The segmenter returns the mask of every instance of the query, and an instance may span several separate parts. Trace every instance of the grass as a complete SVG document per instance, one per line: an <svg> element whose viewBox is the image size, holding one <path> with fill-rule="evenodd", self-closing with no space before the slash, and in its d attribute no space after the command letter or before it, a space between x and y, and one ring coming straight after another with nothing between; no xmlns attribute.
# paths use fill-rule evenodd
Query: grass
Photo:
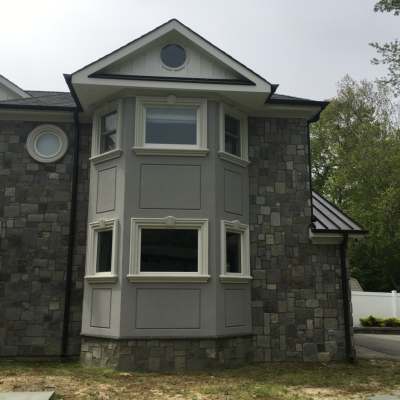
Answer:
<svg viewBox="0 0 400 400"><path fill-rule="evenodd" d="M295 364L287 363L256 365L235 369L192 373L170 374L142 373L137 372L127 373L95 368L85 368L76 363L51 363L4 361L0 363L0 392L9 391L26 391L55 390L57 399L83 399L114 400L123 399L148 400L152 399L161 400L246 400L250 399L263 400L355 399L365 399L374 394L400 391L400 362L380 361L363 361L354 365L335 363L326 365L318 364Z"/></svg>

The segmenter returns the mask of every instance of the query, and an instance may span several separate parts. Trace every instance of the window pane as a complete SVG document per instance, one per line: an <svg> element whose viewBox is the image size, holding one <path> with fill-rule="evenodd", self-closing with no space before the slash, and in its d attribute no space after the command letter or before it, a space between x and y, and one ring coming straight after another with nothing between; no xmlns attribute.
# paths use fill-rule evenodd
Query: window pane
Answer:
<svg viewBox="0 0 400 400"><path fill-rule="evenodd" d="M229 273L241 273L241 233L226 232L226 271Z"/></svg>
<svg viewBox="0 0 400 400"><path fill-rule="evenodd" d="M115 133L110 133L106 135L101 135L100 142L100 153L104 153L105 152L110 151L116 148L116 133L114 132Z"/></svg>
<svg viewBox="0 0 400 400"><path fill-rule="evenodd" d="M183 47L180 46L175 44L170 44L162 48L161 53L161 59L164 64L165 65L172 68L177 68L183 65L186 59L186 53Z"/></svg>
<svg viewBox="0 0 400 400"><path fill-rule="evenodd" d="M141 229L141 272L197 272L198 268L198 230L159 229Z"/></svg>
<svg viewBox="0 0 400 400"><path fill-rule="evenodd" d="M240 137L240 120L239 120L228 115L225 115L225 151L229 153L237 156L241 156L241 151L240 146L241 148Z"/></svg>
<svg viewBox="0 0 400 400"><path fill-rule="evenodd" d="M195 145L197 141L196 128L197 117L196 116L197 113L195 108L178 108L174 107L160 108L148 107L146 110L146 143L161 144L172 144Z"/></svg>
<svg viewBox="0 0 400 400"><path fill-rule="evenodd" d="M38 137L36 141L36 147L39 154L44 157L52 157L56 155L60 149L61 143L59 137L55 134L51 132L45 132Z"/></svg>
<svg viewBox="0 0 400 400"><path fill-rule="evenodd" d="M97 233L98 236L97 241L97 259L96 272L111 272L112 248L113 230L109 230L107 231L102 231Z"/></svg>
<svg viewBox="0 0 400 400"><path fill-rule="evenodd" d="M117 123L117 113L115 112L113 112L109 114L103 116L101 120L102 126L101 128L102 134L108 132L116 131Z"/></svg>

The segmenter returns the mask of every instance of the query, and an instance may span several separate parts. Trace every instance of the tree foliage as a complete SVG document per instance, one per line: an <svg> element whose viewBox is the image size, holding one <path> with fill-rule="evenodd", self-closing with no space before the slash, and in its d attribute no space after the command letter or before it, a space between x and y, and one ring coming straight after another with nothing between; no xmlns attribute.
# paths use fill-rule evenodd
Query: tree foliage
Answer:
<svg viewBox="0 0 400 400"><path fill-rule="evenodd" d="M381 78L381 82L391 85L393 87L395 95L400 95L400 42L398 38L393 41L382 44L375 42L369 44L376 49L380 57L381 58L373 58L372 63L376 65L380 64L387 65L388 69L387 77ZM375 4L374 11L377 12L387 12L392 13L396 16L400 16L400 0L381 0Z"/></svg>
<svg viewBox="0 0 400 400"><path fill-rule="evenodd" d="M319 122L311 126L313 188L330 199L364 226L369 232L368 237L352 244L350 251L350 263L352 267L352 274L359 279L364 288L370 290L383 290L400 289L400 148L399 109L388 86L378 85L365 81L357 82L347 76L339 83L338 94L322 114Z"/></svg>

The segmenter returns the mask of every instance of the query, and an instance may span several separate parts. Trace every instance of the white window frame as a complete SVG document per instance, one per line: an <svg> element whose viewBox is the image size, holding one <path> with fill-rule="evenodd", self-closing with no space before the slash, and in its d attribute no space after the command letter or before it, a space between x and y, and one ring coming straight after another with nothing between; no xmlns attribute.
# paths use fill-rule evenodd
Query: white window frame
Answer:
<svg viewBox="0 0 400 400"><path fill-rule="evenodd" d="M129 273L127 277L130 282L207 282L210 277L208 273L208 219L200 219L178 218L172 216L168 216L164 218L131 218L131 236ZM150 229L193 229L198 230L198 268L197 272L140 272L141 248L141 229Z"/></svg>
<svg viewBox="0 0 400 400"><path fill-rule="evenodd" d="M120 157L122 153L121 146L122 114L122 100L119 100L108 103L95 111L93 116L92 139L92 143L91 156L90 160L95 164L103 161L107 161L116 158ZM114 112L118 113L117 114L116 141L116 148L112 150L102 153L100 153L100 146L101 138L100 140L102 121L102 117Z"/></svg>
<svg viewBox="0 0 400 400"><path fill-rule="evenodd" d="M249 230L249 225L240 223L237 219L233 221L221 220L221 224L220 228L221 232L221 270L220 281L226 283L245 283L252 279L250 272L250 253ZM231 273L226 270L226 232L231 232L240 234L241 240L241 273Z"/></svg>
<svg viewBox="0 0 400 400"><path fill-rule="evenodd" d="M87 258L86 273L85 278L88 282L95 283L113 283L118 280L117 265L118 261L119 243L119 221L116 219L101 219L103 220L96 221L89 224ZM111 271L107 272L96 272L97 262L97 258L98 234L103 231L108 231L113 230L112 252L111 259Z"/></svg>
<svg viewBox="0 0 400 400"><path fill-rule="evenodd" d="M62 158L66 153L68 149L68 138L64 131L59 127L55 125L49 124L44 124L36 127L30 132L27 138L26 145L27 150L30 156L35 160L42 163L51 163L56 162ZM59 147L53 155L49 156L40 153L39 149L37 147L37 142L41 135L50 133L57 137L59 141Z"/></svg>
<svg viewBox="0 0 400 400"><path fill-rule="evenodd" d="M231 162L244 167L249 164L248 155L248 119L247 115L240 111L223 103L220 103L220 125L219 146L219 150L218 154L221 159ZM240 157L225 151L225 116L226 114L240 121L240 147L241 153Z"/></svg>
<svg viewBox="0 0 400 400"><path fill-rule="evenodd" d="M135 137L133 151L139 155L160 155L183 156L204 156L208 154L207 141L207 100L200 98L178 98L173 95L165 97L136 97L135 125ZM162 144L145 143L146 129L146 107L155 107L195 107L197 110L197 118L196 122L197 134L197 141L196 145Z"/></svg>

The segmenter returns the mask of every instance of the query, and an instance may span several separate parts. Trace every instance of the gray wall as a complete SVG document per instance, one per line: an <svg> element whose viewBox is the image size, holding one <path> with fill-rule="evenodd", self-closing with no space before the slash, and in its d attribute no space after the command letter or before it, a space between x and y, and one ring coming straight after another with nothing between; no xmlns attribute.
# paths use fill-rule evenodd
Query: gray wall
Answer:
<svg viewBox="0 0 400 400"><path fill-rule="evenodd" d="M0 219L1 223L0 286L0 356L9 356L58 355L60 351L64 301L64 277L66 266L70 211L71 187L72 150L71 146L63 159L55 163L47 164L38 163L29 156L25 148L26 137L39 122L8 121L0 120ZM71 144L73 133L72 124L67 123L58 124L67 134Z"/></svg>
<svg viewBox="0 0 400 400"><path fill-rule="evenodd" d="M86 283L82 330L84 334L113 337L141 337L170 336L179 337L188 336L199 337L229 334L245 334L251 332L250 293L250 283L234 284L220 283L219 276L221 272L220 257L220 219L237 220L248 224L248 174L247 169L222 160L217 157L219 138L219 103L208 101L208 146L211 152L205 157L183 157L136 155L131 149L134 143L134 123L135 101L132 97L123 100L122 157L93 166L91 177L89 220L94 221L99 218L116 217L120 218L119 279L115 284L101 284ZM127 281L130 246L130 218L135 217L164 217L169 215L188 218L207 218L209 222L209 271L211 278L208 283L131 283ZM106 181L104 195L100 186L102 178Z"/></svg>
<svg viewBox="0 0 400 400"><path fill-rule="evenodd" d="M256 334L255 345L255 361L300 360L311 361L344 358L344 326L342 293L340 275L340 257L338 245L322 246L312 245L309 240L308 231L311 220L310 191L308 164L307 125L305 120L263 119L250 119L249 134L249 152L252 163L249 170L250 182L251 262L253 270L252 307L254 333Z"/></svg>

